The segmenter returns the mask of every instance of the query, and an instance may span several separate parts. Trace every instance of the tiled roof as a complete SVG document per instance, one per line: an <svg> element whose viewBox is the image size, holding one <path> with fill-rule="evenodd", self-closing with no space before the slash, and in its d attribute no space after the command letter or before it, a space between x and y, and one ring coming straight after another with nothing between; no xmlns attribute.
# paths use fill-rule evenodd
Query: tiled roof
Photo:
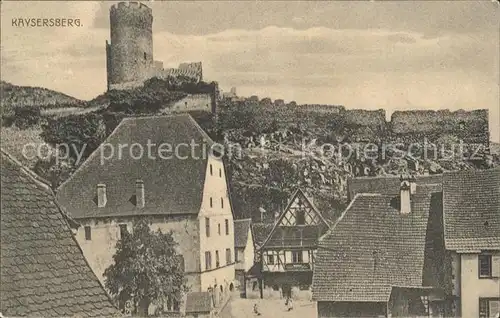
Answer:
<svg viewBox="0 0 500 318"><path fill-rule="evenodd" d="M213 142L189 114L182 115L127 118L123 120L109 137L101 145L57 191L57 198L61 205L75 218L156 214L197 214L201 206L207 163L207 155ZM142 209L135 206L135 179L143 180L145 192L145 205ZM101 183L106 185L107 203L105 207L99 209L96 202L97 186ZM141 148L137 144L141 146L144 152L139 158ZM177 147L179 156L174 155ZM123 148L120 156L119 145Z"/></svg>
<svg viewBox="0 0 500 318"><path fill-rule="evenodd" d="M234 230L235 242L234 244L236 248L245 248L248 240L248 235L249 231L251 228L251 219L249 218L247 219L242 219L234 220Z"/></svg>
<svg viewBox="0 0 500 318"><path fill-rule="evenodd" d="M500 168L487 170L476 170L445 173L443 179L443 201L446 249L457 250L500 249Z"/></svg>
<svg viewBox="0 0 500 318"><path fill-rule="evenodd" d="M271 223L252 223L251 225L253 233L254 239L254 243L255 247L260 247L264 242L267 238L271 232L275 224Z"/></svg>
<svg viewBox="0 0 500 318"><path fill-rule="evenodd" d="M211 311L213 307L212 304L212 298L210 292L191 292L187 294L186 301L186 313L207 313Z"/></svg>
<svg viewBox="0 0 500 318"><path fill-rule="evenodd" d="M398 197L376 194L357 194L337 224L320 239L319 246L315 260L315 268L313 276L313 298L318 301L379 302L387 302L393 286L416 287L423 287L424 273L424 253L426 246L426 232L430 213L440 213L441 194L433 187L420 187L412 197L412 212L407 215L400 215Z"/></svg>
<svg viewBox="0 0 500 318"><path fill-rule="evenodd" d="M118 311L112 304L106 293L84 258L82 252L74 238L65 217L56 204L51 190L38 181L24 168L2 151L1 158L1 282L0 290L1 294L0 311L4 316L35 316L46 317L79 316L105 317L119 315Z"/></svg>
<svg viewBox="0 0 500 318"><path fill-rule="evenodd" d="M389 195L397 195L400 190L400 176L390 175L391 176L369 177L357 177L348 179L348 195L351 200L355 195L359 193L375 193ZM421 185L426 184L431 184L442 185L442 174L435 174L437 175L416 176L416 183Z"/></svg>

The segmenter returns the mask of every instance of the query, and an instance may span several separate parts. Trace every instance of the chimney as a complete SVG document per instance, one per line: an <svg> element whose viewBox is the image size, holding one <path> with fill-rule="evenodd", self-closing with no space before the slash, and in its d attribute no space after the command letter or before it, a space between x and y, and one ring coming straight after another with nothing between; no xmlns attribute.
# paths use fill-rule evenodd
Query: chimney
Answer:
<svg viewBox="0 0 500 318"><path fill-rule="evenodd" d="M400 195L400 213L403 214L409 214L411 211L411 189L410 178L401 176Z"/></svg>
<svg viewBox="0 0 500 318"><path fill-rule="evenodd" d="M105 206L107 202L106 189L106 185L104 184L98 184L97 187L97 203L99 208L105 207Z"/></svg>
<svg viewBox="0 0 500 318"><path fill-rule="evenodd" d="M143 208L145 205L145 197L144 184L143 180L138 179L137 181L136 179L136 206L139 208Z"/></svg>

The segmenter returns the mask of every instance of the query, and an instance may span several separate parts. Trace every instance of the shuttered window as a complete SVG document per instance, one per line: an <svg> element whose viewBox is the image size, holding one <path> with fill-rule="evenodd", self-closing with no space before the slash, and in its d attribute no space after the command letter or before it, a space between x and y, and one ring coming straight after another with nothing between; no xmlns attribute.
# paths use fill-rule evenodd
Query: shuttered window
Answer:
<svg viewBox="0 0 500 318"><path fill-rule="evenodd" d="M498 316L500 312L500 298L479 298L479 318L487 318L498 317Z"/></svg>
<svg viewBox="0 0 500 318"><path fill-rule="evenodd" d="M492 276L492 255L488 254L480 254L478 257L479 265L478 263L479 271L479 278L491 278Z"/></svg>

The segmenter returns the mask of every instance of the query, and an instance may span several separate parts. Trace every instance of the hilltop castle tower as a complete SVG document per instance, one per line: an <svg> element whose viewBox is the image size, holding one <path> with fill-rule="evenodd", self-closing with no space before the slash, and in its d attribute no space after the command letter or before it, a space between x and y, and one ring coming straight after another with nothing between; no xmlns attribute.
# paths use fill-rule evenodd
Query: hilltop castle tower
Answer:
<svg viewBox="0 0 500 318"><path fill-rule="evenodd" d="M142 3L134 2L121 2L112 6L110 10L110 43L106 42L107 76L108 90L114 86L119 86L123 88L139 86L146 80L152 77L154 72L153 45L152 27L153 21L152 9Z"/></svg>

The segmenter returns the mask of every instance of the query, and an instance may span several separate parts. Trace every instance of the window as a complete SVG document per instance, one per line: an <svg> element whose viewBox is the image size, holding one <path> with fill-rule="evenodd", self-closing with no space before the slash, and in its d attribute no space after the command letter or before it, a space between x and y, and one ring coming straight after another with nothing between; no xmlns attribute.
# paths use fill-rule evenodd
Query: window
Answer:
<svg viewBox="0 0 500 318"><path fill-rule="evenodd" d="M210 166L210 175L213 175L213 167L211 163Z"/></svg>
<svg viewBox="0 0 500 318"><path fill-rule="evenodd" d="M223 170L219 169L219 177L223 178L222 177L222 171ZM207 106L208 106L208 105L207 104Z"/></svg>
<svg viewBox="0 0 500 318"><path fill-rule="evenodd" d="M217 269L220 265L219 258L219 251L217 251L215 253L216 263L216 267Z"/></svg>
<svg viewBox="0 0 500 318"><path fill-rule="evenodd" d="M492 276L492 256L487 254L482 254L478 256L479 266L479 278L491 278Z"/></svg>
<svg viewBox="0 0 500 318"><path fill-rule="evenodd" d="M302 251L292 251L292 262L295 263L303 263Z"/></svg>
<svg viewBox="0 0 500 318"><path fill-rule="evenodd" d="M120 238L123 238L128 232L127 225L125 224L121 224L119 225L120 231Z"/></svg>
<svg viewBox="0 0 500 318"><path fill-rule="evenodd" d="M147 55L145 51L144 53L144 60L148 59L147 58Z"/></svg>
<svg viewBox="0 0 500 318"><path fill-rule="evenodd" d="M205 223L206 233L206 237L210 237L210 222L209 218L205 218Z"/></svg>
<svg viewBox="0 0 500 318"><path fill-rule="evenodd" d="M219 222L218 227L218 234L221 235L221 226Z"/></svg>
<svg viewBox="0 0 500 318"><path fill-rule="evenodd" d="M296 224L299 225L305 225L305 212L302 210L296 210Z"/></svg>
<svg viewBox="0 0 500 318"><path fill-rule="evenodd" d="M238 258L238 253L239 255L238 251L235 251L235 262L237 263L239 261Z"/></svg>
<svg viewBox="0 0 500 318"><path fill-rule="evenodd" d="M497 317L497 316L500 312L500 298L479 298L479 318L484 318Z"/></svg>
<svg viewBox="0 0 500 318"><path fill-rule="evenodd" d="M222 197L221 199L221 207L223 210L224 206L224 202Z"/></svg>
<svg viewBox="0 0 500 318"><path fill-rule="evenodd" d="M91 240L91 228L90 226L86 226L84 227L85 233L85 239L87 240Z"/></svg>
<svg viewBox="0 0 500 318"><path fill-rule="evenodd" d="M212 252L209 251L205 252L205 256L206 270L212 269L211 268L211 253Z"/></svg>
<svg viewBox="0 0 500 318"><path fill-rule="evenodd" d="M225 219L225 231L226 235L229 235L229 220L227 219Z"/></svg>
<svg viewBox="0 0 500 318"><path fill-rule="evenodd" d="M213 205L213 200L211 196L210 198L210 206L212 209Z"/></svg>
<svg viewBox="0 0 500 318"><path fill-rule="evenodd" d="M231 250L232 249L228 248L226 250L226 264L230 264L232 263Z"/></svg>
<svg viewBox="0 0 500 318"><path fill-rule="evenodd" d="M270 254L268 254L267 257L267 264L270 265L274 265L274 255Z"/></svg>

